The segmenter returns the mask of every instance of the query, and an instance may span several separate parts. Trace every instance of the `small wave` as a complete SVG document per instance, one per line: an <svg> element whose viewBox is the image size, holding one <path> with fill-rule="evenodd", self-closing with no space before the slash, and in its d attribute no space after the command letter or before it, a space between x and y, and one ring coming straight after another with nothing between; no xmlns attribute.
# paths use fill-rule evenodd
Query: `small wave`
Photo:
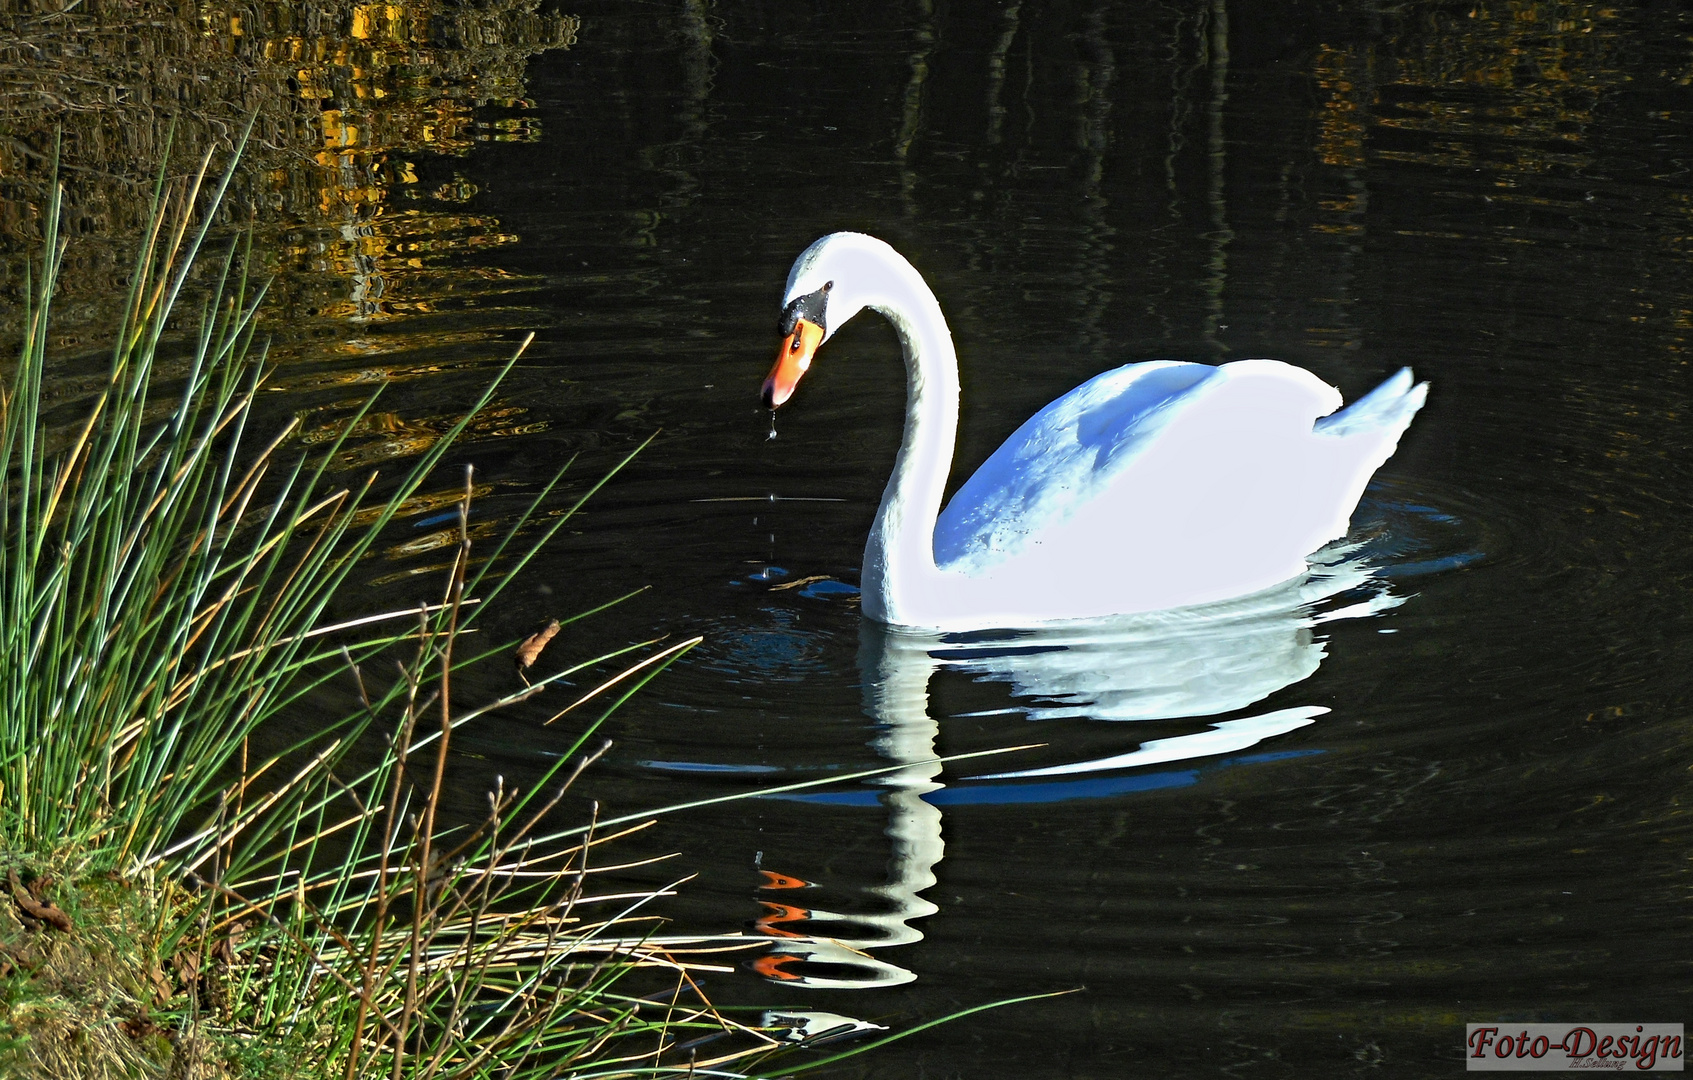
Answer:
<svg viewBox="0 0 1693 1080"><path fill-rule="evenodd" d="M825 655L833 636L826 632L802 627L797 613L774 607L764 607L757 612L758 624L748 625L748 620L720 621L716 627L705 632L705 640L696 651L696 663L700 668L728 676L736 684L763 684L773 681L796 682L827 669Z"/></svg>

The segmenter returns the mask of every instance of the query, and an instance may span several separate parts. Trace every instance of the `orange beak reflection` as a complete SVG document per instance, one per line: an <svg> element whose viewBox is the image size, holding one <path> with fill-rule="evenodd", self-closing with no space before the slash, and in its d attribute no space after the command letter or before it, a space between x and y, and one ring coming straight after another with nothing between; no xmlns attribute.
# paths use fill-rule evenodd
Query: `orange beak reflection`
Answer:
<svg viewBox="0 0 1693 1080"><path fill-rule="evenodd" d="M803 374L809 369L814 353L824 337L824 328L803 318L797 320L792 334L784 339L775 363L763 385L762 398L765 407L774 409L789 399Z"/></svg>

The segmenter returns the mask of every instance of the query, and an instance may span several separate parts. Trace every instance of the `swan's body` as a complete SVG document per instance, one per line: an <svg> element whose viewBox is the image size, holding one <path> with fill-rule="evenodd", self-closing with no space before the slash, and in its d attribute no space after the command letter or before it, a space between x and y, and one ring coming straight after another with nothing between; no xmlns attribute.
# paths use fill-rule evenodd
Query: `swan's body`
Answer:
<svg viewBox="0 0 1693 1080"><path fill-rule="evenodd" d="M785 402L821 342L864 307L883 313L894 325L903 345L909 383L904 438L866 545L862 575L863 610L890 624L948 630L1010 627L1186 606L1254 593L1304 573L1307 555L1344 534L1367 481L1389 456L1427 394L1405 368L1342 412L1340 393L1306 370L1273 360L1245 360L1217 366L1165 361L1132 364L1103 373L1049 404L1014 433L940 509L956 437L959 389L956 355L940 306L916 270L884 242L861 234L835 233L812 244L793 265L785 294L783 351L764 388L768 406Z"/></svg>

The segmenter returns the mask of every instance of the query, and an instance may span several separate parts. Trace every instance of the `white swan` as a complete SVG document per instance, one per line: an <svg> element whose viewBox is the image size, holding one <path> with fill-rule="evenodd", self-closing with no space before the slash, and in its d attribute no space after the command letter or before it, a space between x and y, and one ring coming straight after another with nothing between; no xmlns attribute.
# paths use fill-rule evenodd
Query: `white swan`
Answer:
<svg viewBox="0 0 1693 1080"><path fill-rule="evenodd" d="M866 545L862 570L862 610L873 619L900 626L946 630L1005 628L1187 606L1249 594L1304 574L1307 555L1342 535L1370 477L1390 455L1428 392L1405 368L1341 412L1341 394L1308 371L1274 360L1242 360L1215 367L1167 360L1130 364L1099 375L1051 403L1018 429L940 509L957 435L959 385L956 354L938 302L917 271L886 243L866 235L841 231L816 240L795 262L787 282L780 329L785 341L762 391L767 408L786 402L823 341L865 307L886 315L901 338L909 380L904 437Z"/></svg>

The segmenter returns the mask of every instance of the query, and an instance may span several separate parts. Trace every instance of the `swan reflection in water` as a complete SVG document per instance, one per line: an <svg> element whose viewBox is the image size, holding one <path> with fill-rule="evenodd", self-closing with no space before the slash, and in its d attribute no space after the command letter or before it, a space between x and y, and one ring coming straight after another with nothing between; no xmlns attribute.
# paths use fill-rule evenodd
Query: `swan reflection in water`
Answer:
<svg viewBox="0 0 1693 1080"><path fill-rule="evenodd" d="M1035 630L961 634L924 634L863 620L859 658L865 712L881 726L871 745L884 759L907 766L868 782L869 790L786 796L802 801L885 807L891 850L887 882L870 890L884 909L879 913L849 915L777 901L781 891L808 883L766 870L760 931L777 939L753 967L764 976L793 985L846 988L899 985L917 976L872 952L922 939L913 922L939 910L923 893L936 884L935 867L943 859L942 808L947 804L1057 801L1193 783L1196 769L1104 776L1125 769L1235 753L1310 723L1329 709L1306 704L1212 722L1203 731L1144 742L1131 750L1096 759L971 776L950 789L941 783L935 745L940 726L928 707L931 675L945 669L1008 685L1020 711L1032 719L1083 718L1111 721L1144 721L1221 716L1241 710L1313 674L1325 658L1324 643L1312 632L1317 623L1380 613L1402 602L1359 556L1357 545L1336 546L1314 556L1311 572L1287 585L1232 601L1186 609L1058 624Z"/></svg>

